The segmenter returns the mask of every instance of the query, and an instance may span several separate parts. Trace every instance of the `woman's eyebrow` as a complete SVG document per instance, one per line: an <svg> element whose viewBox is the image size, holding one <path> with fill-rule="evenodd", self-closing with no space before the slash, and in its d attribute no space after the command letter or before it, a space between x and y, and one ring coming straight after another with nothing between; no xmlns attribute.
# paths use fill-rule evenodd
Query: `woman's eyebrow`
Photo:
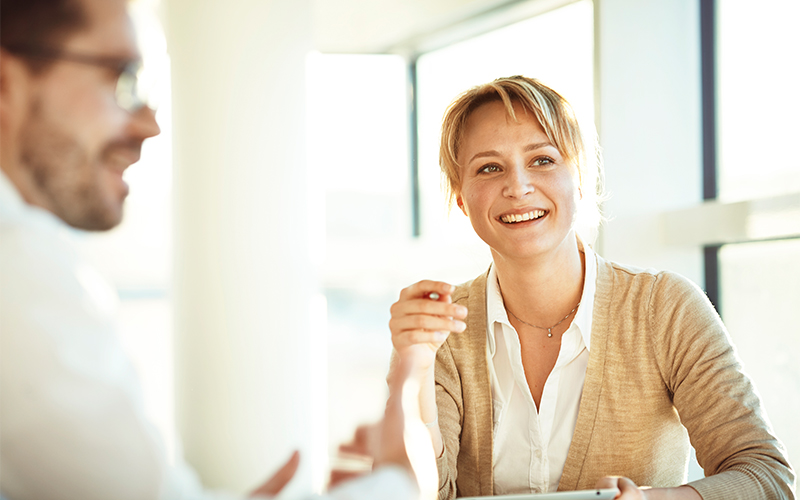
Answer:
<svg viewBox="0 0 800 500"><path fill-rule="evenodd" d="M540 149L547 147L555 147L548 141L544 141L546 142L542 142L530 144L524 148L524 151L528 152Z"/></svg>
<svg viewBox="0 0 800 500"><path fill-rule="evenodd" d="M524 147L523 151L528 152L540 149L547 147L555 147L548 141L530 144ZM494 150L487 150L489 151L480 152L476 154L470 159L468 163L472 163L476 159L487 157L494 157L501 156L501 154Z"/></svg>
<svg viewBox="0 0 800 500"><path fill-rule="evenodd" d="M475 160L480 158L489 157L493 157L500 156L500 153L494 150L490 150L488 151L480 152L476 154L470 159L468 163L472 163Z"/></svg>

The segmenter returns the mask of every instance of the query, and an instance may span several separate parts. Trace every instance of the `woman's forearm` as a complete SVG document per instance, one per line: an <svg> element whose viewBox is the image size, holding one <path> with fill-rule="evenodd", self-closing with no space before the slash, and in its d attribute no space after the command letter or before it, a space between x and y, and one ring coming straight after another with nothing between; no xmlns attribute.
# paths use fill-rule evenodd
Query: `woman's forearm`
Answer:
<svg viewBox="0 0 800 500"><path fill-rule="evenodd" d="M436 392L434 372L434 366L432 365L423 379L420 389L420 397L419 401L422 419L430 433L435 456L440 457L443 452L443 441L438 420L438 408L436 402Z"/></svg>

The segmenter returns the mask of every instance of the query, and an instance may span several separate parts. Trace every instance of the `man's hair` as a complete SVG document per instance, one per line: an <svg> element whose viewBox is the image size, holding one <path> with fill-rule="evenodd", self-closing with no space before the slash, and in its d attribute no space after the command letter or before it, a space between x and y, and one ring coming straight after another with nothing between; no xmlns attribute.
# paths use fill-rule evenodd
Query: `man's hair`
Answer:
<svg viewBox="0 0 800 500"><path fill-rule="evenodd" d="M602 217L598 206L603 197L603 172L597 137L593 127L589 127L590 131L581 129L572 107L564 97L538 80L521 76L513 76L495 80L468 90L462 94L448 107L443 120L440 149L440 164L450 205L461 190L461 167L457 160L462 144L468 119L477 108L489 102L502 102L511 120L518 121L513 105L517 104L536 118L551 142L565 158L576 168L582 197L579 233L595 231ZM590 238L588 234L581 235Z"/></svg>
<svg viewBox="0 0 800 500"><path fill-rule="evenodd" d="M71 35L85 27L89 21L80 0L1 0L0 5L0 46L11 53L40 48L57 49ZM31 58L27 62L34 71L40 71L48 67L51 62L43 59Z"/></svg>

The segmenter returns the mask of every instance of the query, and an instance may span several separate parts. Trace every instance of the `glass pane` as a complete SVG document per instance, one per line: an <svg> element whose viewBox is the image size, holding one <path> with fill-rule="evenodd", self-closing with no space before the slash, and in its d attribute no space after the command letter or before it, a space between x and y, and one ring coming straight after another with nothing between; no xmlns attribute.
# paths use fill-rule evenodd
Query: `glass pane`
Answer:
<svg viewBox="0 0 800 500"><path fill-rule="evenodd" d="M800 429L797 425L797 416L800 412L800 294L800 239L728 245L720 249L721 290L720 301L725 323L743 361L745 369L755 382L777 434L787 447L790 460L796 465L800 459Z"/></svg>
<svg viewBox="0 0 800 500"><path fill-rule="evenodd" d="M438 156L440 126L445 109L457 95L471 87L503 76L522 75L537 78L551 86L570 101L582 121L591 123L593 119L593 6L592 1L584 0L486 34L424 55L418 59L418 116L420 187L423 237L433 235L467 241L477 240L466 217L456 210L452 212L448 222L445 198L441 190Z"/></svg>
<svg viewBox="0 0 800 500"><path fill-rule="evenodd" d="M315 185L324 189L325 206L319 208L326 213L327 238L332 240L402 238L410 234L409 199L408 123L406 66L403 58L395 55L360 55L314 54L308 59L308 154Z"/></svg>
<svg viewBox="0 0 800 500"><path fill-rule="evenodd" d="M726 202L777 195L800 191L800 155L794 145L800 133L800 94L798 87L800 43L800 32L797 28L797 22L800 17L800 2L781 0L765 0L757 2L746 0L726 0L717 2L718 23L717 60L719 183L719 197Z"/></svg>

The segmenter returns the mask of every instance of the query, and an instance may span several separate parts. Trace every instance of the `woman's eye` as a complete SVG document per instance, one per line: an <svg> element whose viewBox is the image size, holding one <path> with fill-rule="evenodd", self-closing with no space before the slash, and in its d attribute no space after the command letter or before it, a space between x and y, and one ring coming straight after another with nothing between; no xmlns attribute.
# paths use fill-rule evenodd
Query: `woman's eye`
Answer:
<svg viewBox="0 0 800 500"><path fill-rule="evenodd" d="M490 173L497 172L501 169L498 165L494 164L488 164L483 166L477 171L480 173Z"/></svg>
<svg viewBox="0 0 800 500"><path fill-rule="evenodd" d="M550 165L555 164L555 162L552 158L548 157L539 157L533 161L533 165L538 166L546 166Z"/></svg>

